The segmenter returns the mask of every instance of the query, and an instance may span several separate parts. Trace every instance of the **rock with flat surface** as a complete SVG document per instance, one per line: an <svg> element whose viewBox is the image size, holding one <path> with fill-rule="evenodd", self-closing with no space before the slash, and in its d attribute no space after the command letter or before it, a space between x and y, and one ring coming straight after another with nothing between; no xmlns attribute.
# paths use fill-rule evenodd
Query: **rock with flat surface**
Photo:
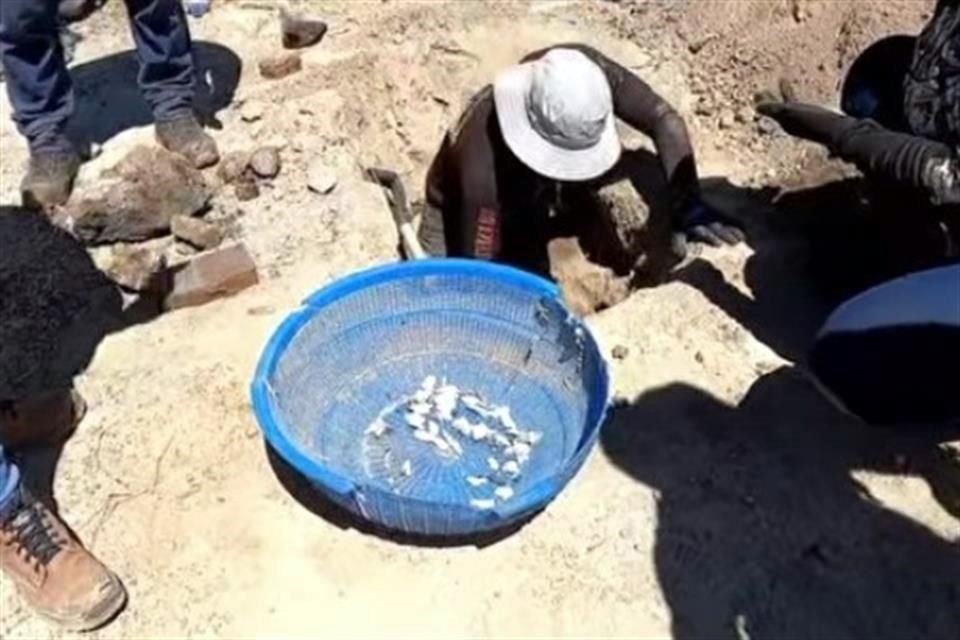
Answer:
<svg viewBox="0 0 960 640"><path fill-rule="evenodd" d="M171 218L180 215L193 215L205 209L211 196L202 174L184 159L163 149L140 146L134 149L112 170L88 187L81 186L66 207L65 214L72 222L73 230L77 237L89 244L103 244L117 242L138 242L169 233Z"/></svg>
<svg viewBox="0 0 960 640"><path fill-rule="evenodd" d="M177 216L171 220L171 231L176 238L200 250L206 250L215 248L223 242L224 234L222 228L217 225L198 218L187 216Z"/></svg>
<svg viewBox="0 0 960 640"><path fill-rule="evenodd" d="M243 243L222 248L198 255L175 272L172 290L165 300L165 308L169 310L202 305L216 299L233 295L259 282L256 266Z"/></svg>
<svg viewBox="0 0 960 640"><path fill-rule="evenodd" d="M302 59L298 53L286 53L262 59L259 64L259 69L261 76L267 79L280 79L298 72L302 69Z"/></svg>

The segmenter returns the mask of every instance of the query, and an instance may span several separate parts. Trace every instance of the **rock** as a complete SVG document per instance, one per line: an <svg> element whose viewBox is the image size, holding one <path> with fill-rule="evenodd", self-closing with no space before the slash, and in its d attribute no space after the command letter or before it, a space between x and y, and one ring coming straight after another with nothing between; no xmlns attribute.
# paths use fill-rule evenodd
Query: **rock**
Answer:
<svg viewBox="0 0 960 640"><path fill-rule="evenodd" d="M307 185L309 189L320 194L329 194L336 188L338 181L336 174L327 166L321 161L317 160L312 163L308 169L307 178Z"/></svg>
<svg viewBox="0 0 960 640"><path fill-rule="evenodd" d="M326 23L320 20L306 17L298 14L292 14L281 8L280 15L283 48L292 49L298 49L308 47L318 43L326 33L328 28Z"/></svg>
<svg viewBox="0 0 960 640"><path fill-rule="evenodd" d="M259 70L262 77L269 79L280 79L298 72L302 69L302 59L298 53L287 53L263 59L259 64Z"/></svg>
<svg viewBox="0 0 960 640"><path fill-rule="evenodd" d="M727 108L721 110L718 121L718 124L721 129L728 129L734 126L735 122L735 114L731 109Z"/></svg>
<svg viewBox="0 0 960 640"><path fill-rule="evenodd" d="M218 177L226 184L231 184L241 179L249 164L251 159L251 154L247 152L232 151L224 155L218 168Z"/></svg>
<svg viewBox="0 0 960 640"><path fill-rule="evenodd" d="M764 116L758 118L757 123L757 129L760 134L765 135L773 135L780 129L779 124L771 118Z"/></svg>
<svg viewBox="0 0 960 640"><path fill-rule="evenodd" d="M737 111L736 116L736 121L740 123L748 123L753 121L754 115L754 111L751 107L747 106L743 106Z"/></svg>
<svg viewBox="0 0 960 640"><path fill-rule="evenodd" d="M224 237L224 233L221 227L197 218L185 216L177 216L171 220L171 230L175 237L200 250L206 250L214 248L220 245Z"/></svg>
<svg viewBox="0 0 960 640"><path fill-rule="evenodd" d="M242 120L249 123L258 121L264 116L265 107L262 102L253 100L255 101L248 101L242 106L240 115Z"/></svg>
<svg viewBox="0 0 960 640"><path fill-rule="evenodd" d="M260 194L259 188L254 180L247 177L244 177L237 181L234 186L236 198L243 203L257 198Z"/></svg>
<svg viewBox="0 0 960 640"><path fill-rule="evenodd" d="M612 351L612 357L616 360L622 360L626 359L629 355L629 349L622 345L616 345Z"/></svg>
<svg viewBox="0 0 960 640"><path fill-rule="evenodd" d="M100 244L116 242L135 242L166 234L170 230L170 220L177 215L192 215L204 209L209 202L210 194L202 174L183 158L158 147L140 147L136 148L120 161L111 174L102 174L100 179L88 189L81 186L65 209L65 214L72 220L74 234L88 244Z"/></svg>
<svg viewBox="0 0 960 640"><path fill-rule="evenodd" d="M232 295L259 282L256 265L245 247L242 243L198 255L176 272L173 277L173 287L165 302L165 308L169 310L201 305L216 299Z"/></svg>
<svg viewBox="0 0 960 640"><path fill-rule="evenodd" d="M112 247L110 255L103 267L106 274L121 287L130 291L166 293L170 290L171 276L168 270L164 247L158 246L154 247L123 244L119 244Z"/></svg>
<svg viewBox="0 0 960 640"><path fill-rule="evenodd" d="M560 285L564 300L574 313L585 316L623 301L629 294L629 277L618 278L612 270L589 262L582 250L577 238L556 238L548 244L551 273Z"/></svg>
<svg viewBox="0 0 960 640"><path fill-rule="evenodd" d="M254 152L249 161L249 166L255 174L263 178L274 178L280 173L281 163L279 152L276 147L262 147Z"/></svg>

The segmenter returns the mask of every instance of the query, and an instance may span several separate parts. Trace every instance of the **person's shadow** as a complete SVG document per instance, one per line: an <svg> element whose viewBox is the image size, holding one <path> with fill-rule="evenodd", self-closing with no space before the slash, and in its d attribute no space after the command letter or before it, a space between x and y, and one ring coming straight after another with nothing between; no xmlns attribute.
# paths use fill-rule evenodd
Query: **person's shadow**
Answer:
<svg viewBox="0 0 960 640"><path fill-rule="evenodd" d="M604 451L615 465L658 493L655 569L672 614L674 638L940 638L947 640L960 637L960 544L941 538L922 525L880 504L854 476L855 471L916 471L932 482L931 440L956 437L957 433L892 433L866 427L834 410L796 369L784 368L759 379L738 406L730 406L696 388L680 383L653 390L615 410L601 437Z"/></svg>
<svg viewBox="0 0 960 640"><path fill-rule="evenodd" d="M153 116L140 91L137 80L139 69L135 50L129 50L76 65L71 68L76 102L74 114L69 125L71 136L83 146L93 143L101 144L120 133L129 129L153 124ZM242 60L231 49L216 43L195 41L192 48L196 70L195 87L197 111L205 125L219 127L216 114L231 104L242 72Z"/></svg>
<svg viewBox="0 0 960 640"><path fill-rule="evenodd" d="M88 367L103 339L109 334L148 319L137 304L124 309L122 296L116 284L96 267L80 241L54 224L43 214L16 207L0 206L0 406L4 411L12 411L17 400L73 388L73 378ZM56 446L17 452L5 448L4 455L15 455L23 468L25 485L36 495L57 509L53 493L53 481L63 442Z"/></svg>

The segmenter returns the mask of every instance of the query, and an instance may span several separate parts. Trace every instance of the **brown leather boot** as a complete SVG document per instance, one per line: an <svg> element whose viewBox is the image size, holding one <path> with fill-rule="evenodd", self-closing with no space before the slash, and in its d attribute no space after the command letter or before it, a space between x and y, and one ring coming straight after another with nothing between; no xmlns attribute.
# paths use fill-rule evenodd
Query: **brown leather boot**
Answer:
<svg viewBox="0 0 960 640"><path fill-rule="evenodd" d="M26 448L55 446L65 441L74 431L86 413L86 404L81 395L74 390L60 390L39 395L25 400L7 404L0 404L0 444L5 448L14 450Z"/></svg>
<svg viewBox="0 0 960 640"><path fill-rule="evenodd" d="M126 593L119 579L77 541L62 521L42 503L21 491L19 505L0 520L0 569L15 583L22 598L38 615L67 629L77 631L91 630L105 624L122 609L126 601Z"/></svg>
<svg viewBox="0 0 960 640"><path fill-rule="evenodd" d="M195 116L189 115L167 121L157 122L155 126L156 138L164 148L185 158L199 170L216 164L219 160L219 152L215 140L205 132Z"/></svg>

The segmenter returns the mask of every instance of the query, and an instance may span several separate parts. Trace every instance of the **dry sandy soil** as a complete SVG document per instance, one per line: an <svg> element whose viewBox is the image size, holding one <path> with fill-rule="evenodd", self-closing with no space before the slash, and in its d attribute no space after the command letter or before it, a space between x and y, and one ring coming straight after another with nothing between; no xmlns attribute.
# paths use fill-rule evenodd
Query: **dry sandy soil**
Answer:
<svg viewBox="0 0 960 640"><path fill-rule="evenodd" d="M468 637L546 636L959 638L960 634L960 521L946 509L950 469L932 442L862 427L825 403L793 364L823 314L797 267L797 245L759 187L795 182L798 169L823 166L822 153L789 140L752 116L750 96L788 76L806 98L830 103L844 67L859 48L881 34L917 29L927 1L736 0L708 2L302 2L332 26L325 41L304 53L304 71L278 82L260 79L255 62L281 48L272 2L215 0L213 12L192 24L201 59L226 97L215 136L226 152L266 143L281 145L284 171L260 199L239 204L228 190L216 196L212 215L232 221L233 234L247 242L260 267L262 284L231 299L170 315L107 337L78 385L90 403L89 415L58 461L54 488L63 514L87 543L126 581L130 606L113 624L89 637ZM395 259L396 236L381 192L361 179L360 166L379 164L399 169L418 194L427 162L467 96L490 80L495 70L540 45L575 40L593 44L634 69L671 100L689 121L712 201L746 220L749 246L703 253L683 277L639 293L590 320L606 349L623 344L630 354L613 364L619 406L585 469L555 503L516 534L491 546L434 549L380 539L315 513L285 491L271 465L250 406L248 387L260 350L276 324L309 292L354 269ZM84 34L74 66L79 86L78 124L104 145L86 176L152 135L132 79L127 30L116 2L78 28ZM21 605L9 581L0 577L0 637L62 638ZM0 103L0 202L14 202L26 151ZM336 173L340 184L328 197L306 190L306 167L318 156ZM246 124L239 115L250 101L264 104L263 120ZM229 70L242 60L235 92Z"/></svg>

